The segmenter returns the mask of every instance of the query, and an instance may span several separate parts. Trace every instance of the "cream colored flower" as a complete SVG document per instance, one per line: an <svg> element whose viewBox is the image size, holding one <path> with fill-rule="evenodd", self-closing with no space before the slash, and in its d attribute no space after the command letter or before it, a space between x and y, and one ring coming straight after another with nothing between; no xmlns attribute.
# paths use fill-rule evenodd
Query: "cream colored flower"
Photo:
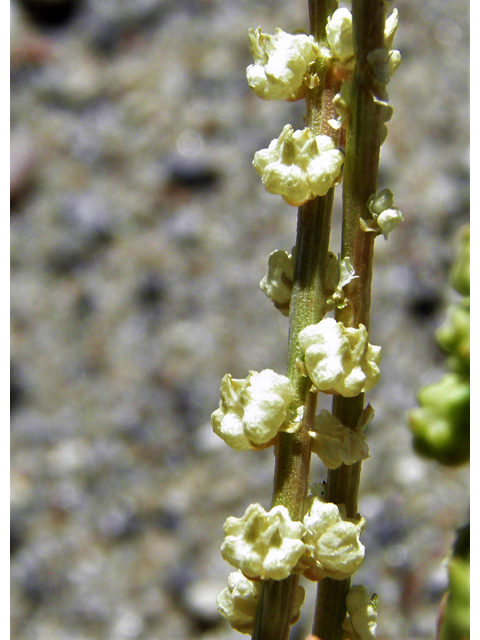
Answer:
<svg viewBox="0 0 480 640"><path fill-rule="evenodd" d="M224 524L225 540L221 548L223 558L235 567L241 570L246 577L253 579L268 579L281 580L289 576L300 558L305 551L305 545L301 539L306 529L301 522L292 521L286 507L276 505L268 513L258 504L251 504L242 518L229 517Z"/></svg>
<svg viewBox="0 0 480 640"><path fill-rule="evenodd" d="M353 41L352 14L347 8L339 8L333 13L326 26L326 34L328 43L334 57L344 64L353 58L354 54Z"/></svg>
<svg viewBox="0 0 480 640"><path fill-rule="evenodd" d="M260 150L254 155L253 166L259 174L266 189L271 193L282 195L286 202L294 206L299 206L316 197L325 195L340 177L344 156L335 146L334 142L329 136L323 135L313 136L308 127L302 130L294 131L291 125L286 124L278 139L273 140L267 149Z"/></svg>
<svg viewBox="0 0 480 640"><path fill-rule="evenodd" d="M345 397L352 397L369 390L376 385L380 377L379 365L381 357L381 347L375 346L368 343L368 334L364 325L360 324L358 329L345 327L342 322L337 322L332 318L325 318L317 324L308 326L299 333L299 340L300 346L305 356L305 364L308 375L317 389L326 393L339 394Z"/></svg>
<svg viewBox="0 0 480 640"><path fill-rule="evenodd" d="M294 276L294 264L293 249L291 255L287 251L277 250L269 254L268 263L268 269L267 273L260 283L260 287L267 297L272 300L276 308L280 310L283 315L288 316Z"/></svg>
<svg viewBox="0 0 480 640"><path fill-rule="evenodd" d="M346 598L347 611L349 615L343 623L343 629L349 633L348 638L352 640L373 640L376 638L377 616L376 608L377 604L376 596L369 598L365 588L359 584L351 588Z"/></svg>
<svg viewBox="0 0 480 640"><path fill-rule="evenodd" d="M320 56L320 49L313 37L302 34L292 35L277 28L274 35L264 34L259 26L256 30L249 29L250 49L255 63L249 66L246 73L248 84L260 98L267 100L278 99L296 99L301 88L308 66Z"/></svg>
<svg viewBox="0 0 480 640"><path fill-rule="evenodd" d="M240 570L229 574L227 588L222 591L218 597L217 602L217 606L219 611L230 623L233 628L241 633L251 634L253 630L257 606L260 594L261 586L261 581L252 581L245 577ZM299 618L300 614L300 610L305 598L305 590L302 586L298 585L295 592L291 624L295 624Z"/></svg>
<svg viewBox="0 0 480 640"><path fill-rule="evenodd" d="M359 429L355 432L345 426L334 416L326 410L322 410L319 416L315 417L314 430L309 432L312 439L312 451L318 455L326 467L332 469L336 469L342 464L351 465L359 461L369 457L369 449L364 436L363 429Z"/></svg>
<svg viewBox="0 0 480 640"><path fill-rule="evenodd" d="M287 414L287 410L294 397L293 387L288 377L277 374L273 370L266 369L259 373L252 370L246 379L234 379L229 373L224 376L221 383L219 408L212 414L211 419L214 432L230 446L237 450L245 450L259 448L269 444L285 423L285 430L291 431L291 416Z"/></svg>
<svg viewBox="0 0 480 640"><path fill-rule="evenodd" d="M300 562L307 567L304 574L307 578L318 580L327 577L340 580L350 577L360 566L363 560L365 551L364 546L360 543L359 536L365 525L365 520L362 516L357 520L347 518L344 505L337 505L333 503L327 503L315 496L309 499L309 510L304 519L306 530L304 541L307 548L307 552Z"/></svg>
<svg viewBox="0 0 480 640"><path fill-rule="evenodd" d="M354 50L352 15L349 9L345 8L338 8L332 15L327 23L326 30L327 40L333 56L344 66L348 68L353 66ZM384 34L386 48L391 49L393 41L398 25L398 10L394 9L391 15L386 19ZM399 52L394 52L396 59Z"/></svg>

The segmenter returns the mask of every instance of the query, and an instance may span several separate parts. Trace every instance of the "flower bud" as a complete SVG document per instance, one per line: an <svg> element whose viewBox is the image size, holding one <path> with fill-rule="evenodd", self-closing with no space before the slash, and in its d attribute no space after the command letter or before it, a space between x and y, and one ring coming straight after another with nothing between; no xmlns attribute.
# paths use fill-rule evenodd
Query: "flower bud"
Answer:
<svg viewBox="0 0 480 640"><path fill-rule="evenodd" d="M456 305L452 305L448 308L446 321L435 333L435 337L439 345L445 352L449 354L448 363L450 370L468 375L470 370L470 298L468 297Z"/></svg>
<svg viewBox="0 0 480 640"><path fill-rule="evenodd" d="M450 280L452 285L457 292L465 296L470 296L470 230L468 226L462 228L460 240L460 247L455 260L450 276Z"/></svg>
<svg viewBox="0 0 480 640"><path fill-rule="evenodd" d="M445 375L443 379L436 383L423 387L418 394L419 407L409 412L408 418L410 428L414 436L413 446L418 453L434 459L446 465L457 465L468 461L470 450L470 384L468 378L453 373Z"/></svg>

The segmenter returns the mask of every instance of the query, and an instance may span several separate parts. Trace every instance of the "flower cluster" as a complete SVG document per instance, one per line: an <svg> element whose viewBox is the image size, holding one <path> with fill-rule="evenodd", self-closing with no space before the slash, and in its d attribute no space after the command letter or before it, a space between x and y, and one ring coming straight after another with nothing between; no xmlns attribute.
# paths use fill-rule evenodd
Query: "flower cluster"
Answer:
<svg viewBox="0 0 480 640"><path fill-rule="evenodd" d="M221 383L219 408L212 414L211 419L214 432L230 446L237 450L258 449L270 445L280 429L287 431L295 430L300 426L298 422L293 423L287 419L287 410L294 397L293 387L289 379L270 370L266 369L259 373L252 370L246 379L234 379L229 373L224 376Z"/></svg>
<svg viewBox="0 0 480 640"><path fill-rule="evenodd" d="M348 517L345 506L326 502L317 495L309 497L307 512L302 521L293 520L286 506L277 505L266 511L260 504L251 504L240 518L228 517L224 525L225 538L221 548L223 558L236 568L218 599L218 609L238 631L250 634L253 630L262 580L284 580L292 574L301 574L315 582L326 577L344 581L356 572L363 561L365 550L359 539L366 520L359 515ZM352 13L343 7L334 12L327 23L321 47L312 35L290 34L278 29L271 35L250 28L249 35L253 63L247 67L247 80L256 95L265 100L296 100L305 96L307 89L318 87L327 70L336 79L343 78L340 93L333 99L340 119L328 121L333 129L340 129L350 114L352 74L355 64ZM251 371L246 379L235 379L227 373L221 383L219 408L212 414L212 428L228 445L238 450L261 449L278 441L278 432L296 433L304 421L304 409L290 379L269 369L259 372ZM353 397L374 387L380 376L381 348L369 343L366 326L348 327L332 318L325 318L299 331L298 342L302 356L297 360L298 372L311 380L310 391ZM313 199L324 196L340 181L344 157L331 136L314 134L315 127L296 130L288 123L276 139L255 154L253 165L268 192L279 195L291 206L301 206ZM369 456L363 428L374 415L369 404L354 427L350 428L324 409L313 421L310 415L308 424L311 447L329 469L353 464ZM381 105L380 118L383 124L392 116L385 87L400 62L400 53L391 49L398 22L398 13L395 9L385 23L385 46L368 54L366 70L373 84L374 100ZM261 288L283 315L288 315L294 284L295 247L290 255L287 251L275 251L269 255L267 273L260 283ZM348 617L343 626L348 640L370 640L375 637L376 604L367 598L363 587L353 587L347 598ZM348 302L344 288L357 277L349 257L339 260L330 252L322 273L324 309L344 308ZM367 202L372 219L360 222L364 230L387 235L404 217L393 205L393 195L385 188ZM305 594L301 587L296 587L291 624L296 621ZM456 349L458 330L453 339L450 330L444 341ZM455 329L461 321L455 316Z"/></svg>
<svg viewBox="0 0 480 640"><path fill-rule="evenodd" d="M308 128L294 131L291 125L287 124L278 138L273 140L267 149L262 149L255 154L253 162L254 169L258 172L267 191L281 195L288 204L295 206L299 206L316 197L325 195L336 182L340 176L344 155L336 148L332 139L325 135L314 136Z"/></svg>
<svg viewBox="0 0 480 640"><path fill-rule="evenodd" d="M259 26L256 30L249 29L250 48L255 64L248 66L246 74L249 85L259 97L265 100L290 100L302 97L301 92L302 86L308 66L320 56L320 49L313 37L302 34L291 35L277 28L274 35L264 34Z"/></svg>
<svg viewBox="0 0 480 640"><path fill-rule="evenodd" d="M338 119L332 119L328 122L334 129L339 128L348 120L350 112L351 88L351 72L354 66L354 56L352 14L349 9L341 8L333 13L326 27L327 37L332 55L338 64L348 73L342 84L340 91L332 100L338 115ZM385 23L384 38L385 46L368 53L367 60L370 66L373 82L374 98L380 107L381 129L381 144L383 144L387 134L385 123L389 121L393 113L393 109L388 103L388 94L386 90L386 86L400 64L401 56L399 51L392 49L394 37L398 26L398 10L395 8Z"/></svg>
<svg viewBox="0 0 480 640"><path fill-rule="evenodd" d="M306 372L318 390L331 394L339 394L345 397L352 397L373 388L380 378L379 364L381 357L381 347L375 346L368 343L368 334L364 325L360 324L358 329L345 327L342 322L337 322L332 318L325 318L317 324L308 326L299 333L299 344L305 356Z"/></svg>
<svg viewBox="0 0 480 640"><path fill-rule="evenodd" d="M457 292L465 297L457 303L450 306L445 324L436 331L436 338L439 345L448 355L447 364L449 372L439 381L421 388L418 394L419 407L409 412L408 418L414 437L413 444L416 451L421 454L447 465L459 465L469 460L470 454L470 290L470 232L468 228L463 228L460 249L450 275L450 281Z"/></svg>
<svg viewBox="0 0 480 640"><path fill-rule="evenodd" d="M223 558L252 580L266 579L283 580L293 572L305 574L309 579L316 580L326 577L342 580L350 576L359 568L364 556L364 548L358 539L365 525L365 519L361 517L355 520L346 517L345 506L326 502L313 495L309 500L309 510L302 523L291 519L287 509L282 506L275 506L268 513L258 504L250 505L242 518L229 517L224 524L225 540L221 549Z"/></svg>

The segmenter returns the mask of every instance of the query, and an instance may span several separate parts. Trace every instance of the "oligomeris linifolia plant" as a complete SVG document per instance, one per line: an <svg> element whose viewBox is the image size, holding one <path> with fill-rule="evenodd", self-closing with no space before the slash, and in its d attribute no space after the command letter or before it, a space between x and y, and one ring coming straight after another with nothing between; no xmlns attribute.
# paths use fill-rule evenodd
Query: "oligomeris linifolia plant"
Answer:
<svg viewBox="0 0 480 640"><path fill-rule="evenodd" d="M285 377L267 369L236 380L229 373L222 378L219 408L211 415L214 432L236 450L274 448L275 462L272 503L269 512L257 503L249 506L243 516L227 518L222 555L235 568L218 600L219 609L234 628L259 640L284 640L299 616L305 590L298 584L300 575L318 583L316 611L312 632L322 640L375 638L377 599L360 585L351 586L351 577L362 563L365 551L360 539L366 521L358 512L357 502L362 460L369 456L365 428L373 417L373 408L365 402L365 394L380 380L381 347L369 343L369 323L374 245L378 234L386 237L404 219L388 188L377 192L379 154L393 110L388 101L387 84L400 63L400 53L392 48L399 17L396 8L389 15L383 0L352 0L351 9L338 6L337 0L309 0L310 34L289 34L278 28L274 35L251 29L249 35L253 63L247 69L247 81L261 100L306 100L306 128L297 131L288 123L269 146L257 152L252 163L267 191L281 196L292 207L298 207L296 242L292 252L280 249L271 254L261 287L280 312L289 317L288 357ZM342 241L338 252L329 249L335 185L343 183ZM329 471L323 494L309 493L311 454L318 455ZM316 412L319 393L333 397L331 411Z"/></svg>

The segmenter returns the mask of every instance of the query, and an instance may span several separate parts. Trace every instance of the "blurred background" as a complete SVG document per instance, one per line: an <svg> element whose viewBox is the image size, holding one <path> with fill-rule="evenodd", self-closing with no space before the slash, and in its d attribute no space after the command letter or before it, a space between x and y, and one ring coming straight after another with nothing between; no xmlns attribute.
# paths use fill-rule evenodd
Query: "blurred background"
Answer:
<svg viewBox="0 0 480 640"><path fill-rule="evenodd" d="M216 599L231 569L220 556L223 521L230 515L240 516L252 501L269 508L273 471L273 450L235 453L211 432L210 413L218 407L220 378L228 371L236 378L267 367L285 373L288 323L258 288L270 251L293 247L297 211L264 190L251 164L254 152L267 146L287 123L303 128L303 103L261 102L247 87L248 28L308 30L307 0L25 0L11 2L11 634L17 640L205 640L241 638L216 612ZM390 187L406 220L387 240L377 238L370 342L383 345L382 382L368 395L377 415L368 429L371 458L363 463L360 511L367 518L365 562L353 581L379 594L378 640L434 639L437 608L447 584L445 559L457 527L466 521L468 509L468 469L447 469L414 455L404 412L415 406L418 387L441 378L445 361L432 336L453 296L445 283L454 256L457 231L469 218L468 108L469 3L465 0L398 0L400 24L395 43L404 59L388 90L395 111L382 152L379 188ZM307 600L293 639L308 635L316 586L305 581ZM339 252L340 223L337 203L331 249ZM313 460L312 481L319 482L327 476L320 463Z"/></svg>

